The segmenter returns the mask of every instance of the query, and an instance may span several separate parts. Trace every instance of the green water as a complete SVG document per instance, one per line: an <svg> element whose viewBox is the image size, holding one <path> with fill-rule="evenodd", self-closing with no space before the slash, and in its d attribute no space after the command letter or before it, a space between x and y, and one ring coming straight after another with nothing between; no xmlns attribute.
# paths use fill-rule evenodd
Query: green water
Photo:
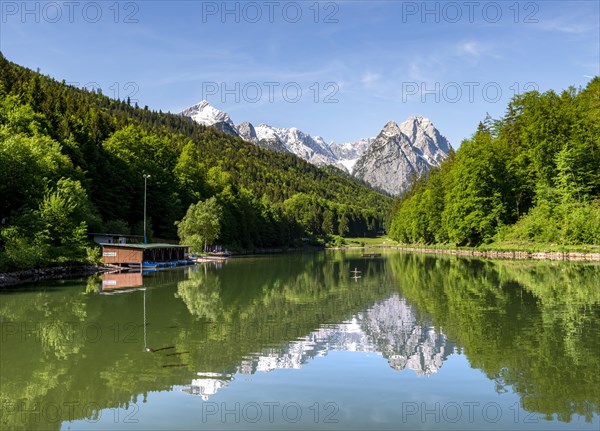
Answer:
<svg viewBox="0 0 600 431"><path fill-rule="evenodd" d="M392 253L376 258L362 258L360 253L329 252L231 260L224 264L160 271L143 276L143 286L120 294L101 292L100 286L110 287L112 282L95 277L83 280L46 283L0 293L0 375L1 429L141 429L458 429L533 429L598 430L600 426L600 268L597 264L491 261ZM360 270L360 277L352 278L354 269Z"/></svg>

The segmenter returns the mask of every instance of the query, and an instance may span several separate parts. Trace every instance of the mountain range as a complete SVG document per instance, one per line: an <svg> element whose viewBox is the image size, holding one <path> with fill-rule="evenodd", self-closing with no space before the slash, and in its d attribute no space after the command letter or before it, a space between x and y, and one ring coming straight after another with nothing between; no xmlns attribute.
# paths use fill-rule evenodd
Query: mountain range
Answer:
<svg viewBox="0 0 600 431"><path fill-rule="evenodd" d="M399 125L393 121L388 122L377 136L358 139L357 141L345 143L326 142L321 136L313 136L296 128L279 128L264 124L256 126L246 121L236 125L228 114L210 105L208 101L204 100L182 111L180 115L188 117L200 124L213 127L264 148L276 151L292 153L317 166L331 165L349 173L373 187L395 196L400 195L409 185L412 178L423 174L433 167L439 166L449 153L451 146L447 139L438 131L430 120L421 116L411 116Z"/></svg>

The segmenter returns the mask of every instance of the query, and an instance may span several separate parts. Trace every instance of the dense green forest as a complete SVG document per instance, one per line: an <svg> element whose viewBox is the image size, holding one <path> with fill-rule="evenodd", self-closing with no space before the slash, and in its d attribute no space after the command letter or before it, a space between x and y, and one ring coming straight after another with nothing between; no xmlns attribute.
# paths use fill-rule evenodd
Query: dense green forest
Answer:
<svg viewBox="0 0 600 431"><path fill-rule="evenodd" d="M492 242L508 245L550 244L564 245L600 244L600 78L596 77L582 90L571 88L559 94L551 91L545 93L531 92L516 96L509 104L505 116L497 121L486 118L471 139L465 140L456 153L451 155L440 167L414 182L410 190L394 203L390 226L390 237L405 243L444 243L462 246L476 246Z"/></svg>
<svg viewBox="0 0 600 431"><path fill-rule="evenodd" d="M0 54L0 269L23 268L93 259L97 251L87 239L87 232L128 233L140 234L143 230L143 174L151 174L147 189L149 232L156 238L177 238L175 222L182 219L190 205L214 196L223 210L218 242L232 248L268 247L298 244L303 237L375 235L381 229L392 200L331 169L320 169L295 156L262 149L212 128L203 127L184 117L131 106L131 102L111 99L100 94L72 87L10 62Z"/></svg>

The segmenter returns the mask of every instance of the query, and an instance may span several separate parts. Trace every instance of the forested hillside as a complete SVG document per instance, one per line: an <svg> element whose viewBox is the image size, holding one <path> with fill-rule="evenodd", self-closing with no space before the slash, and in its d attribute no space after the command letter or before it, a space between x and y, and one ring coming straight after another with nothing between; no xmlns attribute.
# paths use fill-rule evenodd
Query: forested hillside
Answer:
<svg viewBox="0 0 600 431"><path fill-rule="evenodd" d="M406 243L444 243L474 246L492 242L519 245L537 244L562 245L600 244L600 78L596 77L583 90L567 89L560 94L550 91L545 93L531 92L517 96L511 101L503 118L497 121L486 118L471 139L464 141L459 150L425 178L418 179L409 191L394 203L390 234L393 238Z"/></svg>
<svg viewBox="0 0 600 431"><path fill-rule="evenodd" d="M191 204L215 196L224 211L219 243L231 247L265 247L293 244L306 235L369 235L381 230L391 199L331 170L322 170L294 156L266 150L179 116L153 111L70 86L9 62L0 54L0 218L2 230L0 237L0 269L33 266L83 260L85 255L93 252L86 238L87 232L142 233L144 174L149 174L147 193L150 230L156 238L177 238L175 222L181 219Z"/></svg>

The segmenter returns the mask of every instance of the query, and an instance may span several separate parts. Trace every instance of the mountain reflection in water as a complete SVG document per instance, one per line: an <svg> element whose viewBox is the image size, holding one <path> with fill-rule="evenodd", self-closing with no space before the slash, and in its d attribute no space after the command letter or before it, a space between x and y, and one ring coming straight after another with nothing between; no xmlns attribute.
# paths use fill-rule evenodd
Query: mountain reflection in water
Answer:
<svg viewBox="0 0 600 431"><path fill-rule="evenodd" d="M396 294L376 304L366 311L356 314L350 319L339 324L324 326L280 349L271 349L245 357L235 369L235 374L253 374L257 372L268 372L278 369L299 369L315 357L325 356L330 351L373 352L382 354L393 369L400 371L407 368L415 372L418 376L429 375L437 372L448 355L454 351L453 343L449 341L443 333L439 333L433 328L418 321L410 305ZM201 396L205 400L222 388L228 387L234 376L198 372L199 378L194 379L184 390L189 393Z"/></svg>

